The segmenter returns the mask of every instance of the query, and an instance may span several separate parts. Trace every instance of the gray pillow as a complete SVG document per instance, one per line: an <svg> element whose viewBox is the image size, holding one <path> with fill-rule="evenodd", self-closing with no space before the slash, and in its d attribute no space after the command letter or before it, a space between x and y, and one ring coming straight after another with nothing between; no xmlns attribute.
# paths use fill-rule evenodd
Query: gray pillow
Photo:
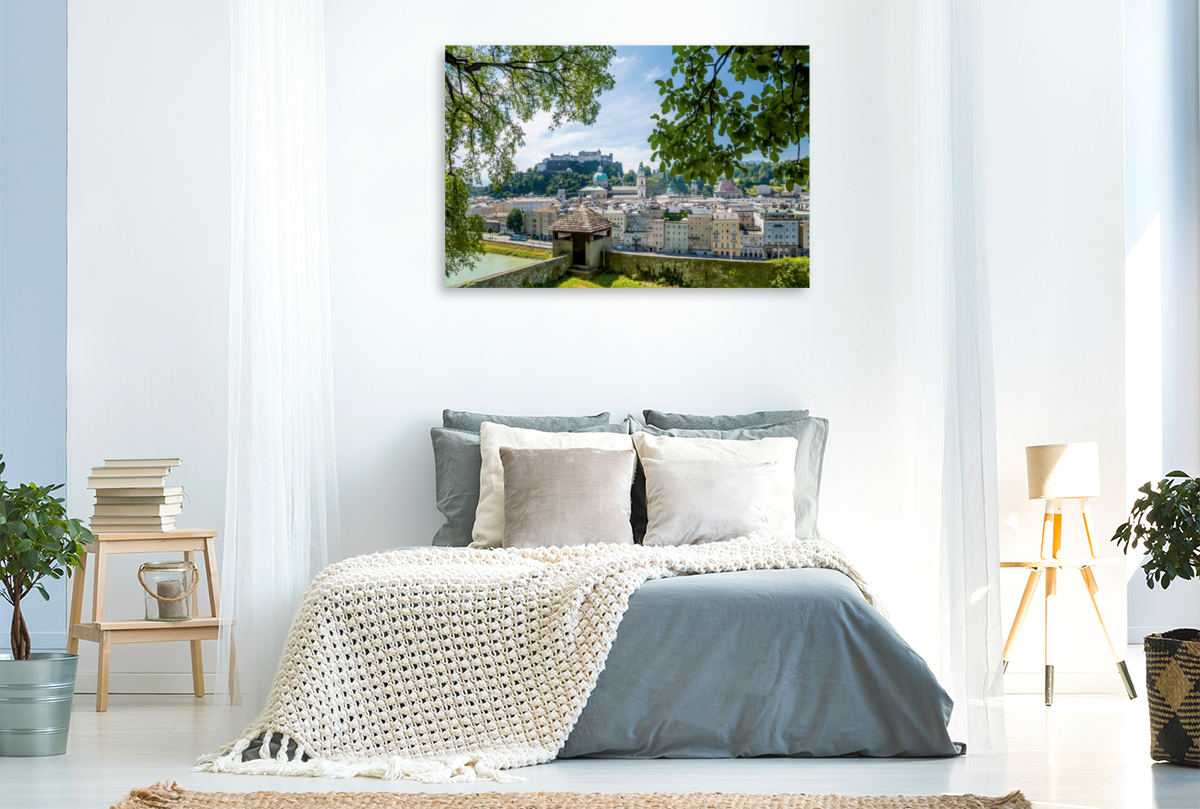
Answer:
<svg viewBox="0 0 1200 809"><path fill-rule="evenodd" d="M677 546L719 541L745 536L768 537L770 507L775 494L775 473L777 461L752 463L720 460L664 460L643 457L641 461L645 474L649 523L643 544L647 546Z"/></svg>
<svg viewBox="0 0 1200 809"><path fill-rule="evenodd" d="M817 516L823 459L828 433L828 421L822 418L807 417L794 422L765 427L718 430L661 429L648 425L645 431L653 435L734 440L756 440L772 437L795 437L799 443L796 458L794 500L797 538L805 539L817 536Z"/></svg>
<svg viewBox="0 0 1200 809"><path fill-rule="evenodd" d="M481 460L479 432L444 428L431 428L435 467L435 491L437 507L446 520L436 533L431 544L438 546L465 547L470 545L480 493ZM624 424L606 424L585 428L577 432L627 433L630 429Z"/></svg>
<svg viewBox="0 0 1200 809"><path fill-rule="evenodd" d="M800 420L810 415L808 410L761 411L747 414L706 416L663 412L654 410L643 410L646 425L664 429L732 430L742 428L771 426Z"/></svg>
<svg viewBox="0 0 1200 809"><path fill-rule="evenodd" d="M555 546L573 546L597 543L633 544L630 516L630 491L636 458L634 450L607 450L588 448L543 449L499 447L504 479L504 526L503 547L525 548Z"/></svg>
<svg viewBox="0 0 1200 809"><path fill-rule="evenodd" d="M603 412L593 416L570 417L566 416L513 416L493 415L445 409L443 413L443 427L479 433L481 424L486 421L512 427L537 430L547 432L571 432L591 427L609 426L610 412Z"/></svg>

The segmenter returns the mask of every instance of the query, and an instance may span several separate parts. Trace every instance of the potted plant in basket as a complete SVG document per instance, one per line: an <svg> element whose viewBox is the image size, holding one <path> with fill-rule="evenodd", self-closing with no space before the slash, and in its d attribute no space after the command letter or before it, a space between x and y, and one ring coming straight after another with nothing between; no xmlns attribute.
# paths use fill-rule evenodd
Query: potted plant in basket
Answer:
<svg viewBox="0 0 1200 809"><path fill-rule="evenodd" d="M1143 565L1148 587L1153 588L1156 582L1166 589L1175 578L1187 580L1200 578L1200 480L1180 471L1172 471L1156 487L1149 481L1137 490L1145 496L1135 501L1128 521L1119 527L1113 537L1126 553L1142 544L1148 557ZM1147 677L1147 693L1151 722L1151 755L1153 759L1200 766L1200 629L1183 628L1144 637Z"/></svg>
<svg viewBox="0 0 1200 809"><path fill-rule="evenodd" d="M91 532L76 519L67 519L63 501L52 494L63 485L39 486L31 483L12 488L0 477L0 595L13 606L10 640L12 655L0 655L0 756L58 755L65 752L78 658L74 653L32 653L28 629L21 611L21 600L35 590L46 600L50 598L41 580L47 577L59 579L68 571L79 566L85 545L94 540ZM0 454L0 476L6 468Z"/></svg>

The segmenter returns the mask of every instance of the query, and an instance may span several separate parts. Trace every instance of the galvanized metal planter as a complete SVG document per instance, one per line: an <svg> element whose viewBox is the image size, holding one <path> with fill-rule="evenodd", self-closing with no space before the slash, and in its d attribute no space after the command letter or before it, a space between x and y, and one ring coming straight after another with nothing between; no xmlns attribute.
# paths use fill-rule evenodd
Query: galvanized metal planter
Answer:
<svg viewBox="0 0 1200 809"><path fill-rule="evenodd" d="M65 754L79 655L63 653L32 653L28 661L15 661L10 654L0 655L0 756L48 756Z"/></svg>

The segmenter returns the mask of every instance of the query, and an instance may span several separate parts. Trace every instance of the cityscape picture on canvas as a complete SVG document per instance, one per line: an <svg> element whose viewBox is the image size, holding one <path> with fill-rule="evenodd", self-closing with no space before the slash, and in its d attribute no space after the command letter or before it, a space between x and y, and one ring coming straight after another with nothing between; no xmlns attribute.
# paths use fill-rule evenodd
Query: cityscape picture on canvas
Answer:
<svg viewBox="0 0 1200 809"><path fill-rule="evenodd" d="M445 286L453 288L510 287L539 288L785 288L810 286L809 47L797 46L449 46L445 47Z"/></svg>

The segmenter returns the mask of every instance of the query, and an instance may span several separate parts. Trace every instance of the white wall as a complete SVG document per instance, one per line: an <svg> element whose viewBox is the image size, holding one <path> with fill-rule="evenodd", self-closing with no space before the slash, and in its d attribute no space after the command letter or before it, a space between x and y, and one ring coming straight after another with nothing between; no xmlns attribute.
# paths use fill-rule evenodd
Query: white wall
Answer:
<svg viewBox="0 0 1200 809"><path fill-rule="evenodd" d="M437 526L428 431L445 407L519 413L624 412L649 407L706 413L803 406L832 420L821 512L822 532L842 545L877 585L902 633L931 660L936 653L937 539L907 531L915 417L905 337L913 322L913 14L908 3L767 2L750 15L725 18L724 40L762 41L761 18L776 20L787 41L813 46L813 192L820 229L811 291L701 290L584 293L444 289L439 244L440 50L448 42L518 42L537 18L541 41L579 41L579 19L559 15L559 4L529 2L517 20L497 15L494 4L459 3L453 14L377 0L326 3L331 286L344 553L427 542ZM88 467L107 453L178 452L191 499L180 524L220 528L224 474L225 270L228 253L228 36L224 1L156 4L110 0L71 4L71 183L70 462L73 503L91 503L82 481ZM1016 515L1024 542L1038 507L1024 500L1023 447L1030 442L1085 439L1102 441L1106 492L1122 488L1124 430L1121 338L1120 3L1049 11L1031 3L989 13L989 169L1000 178L988 197L999 401L1002 516ZM680 42L704 41L713 29L707 16L618 2L609 13ZM158 646L124 650L113 671L185 671L183 645L170 657ZM1042 400L1032 392L1072 362L1094 367ZM1109 671L1110 664L1090 646L1058 671ZM1123 506L1097 503L1101 532L1112 532ZM1115 617L1124 615L1123 582L1104 582ZM1043 323L1052 302L1078 299L1078 286L1087 286L1082 303ZM181 353L190 357L144 378L134 373ZM1062 587L1067 615L1087 599ZM1020 98L1001 70L1023 78Z"/></svg>
<svg viewBox="0 0 1200 809"><path fill-rule="evenodd" d="M1131 283L1147 284L1146 294L1133 297L1131 341L1161 344L1160 351L1138 352L1129 383L1137 394L1129 418L1144 451L1129 464L1131 485L1159 479L1163 473L1177 469L1200 475L1200 71L1197 4L1162 0L1130 0L1125 8L1125 159L1126 193L1125 246ZM1167 590L1148 588L1136 561L1128 567L1129 643L1139 643L1144 634L1200 624L1200 581L1176 581Z"/></svg>

